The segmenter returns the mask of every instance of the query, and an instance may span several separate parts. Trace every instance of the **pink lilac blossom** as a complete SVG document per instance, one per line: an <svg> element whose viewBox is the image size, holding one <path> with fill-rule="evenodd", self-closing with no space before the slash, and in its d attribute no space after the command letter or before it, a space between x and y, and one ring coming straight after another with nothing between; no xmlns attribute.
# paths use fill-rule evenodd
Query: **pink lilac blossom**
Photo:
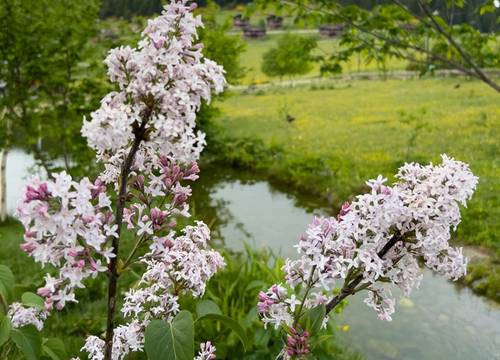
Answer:
<svg viewBox="0 0 500 360"><path fill-rule="evenodd" d="M65 173L54 174L54 180L43 182L36 179L28 186L18 208L18 215L26 229L23 250L44 266L49 265L57 269L57 275L46 274L45 285L37 291L45 300L46 311L35 314L33 309L25 309L13 304L11 316L21 326L28 323L43 324L43 319L52 308L62 309L67 302L76 302L74 289L82 287L85 279L104 271L113 254L110 243L119 233L111 208L107 185L113 183L115 192L119 190L121 174L129 174L124 202L123 219L128 229L136 234L137 245L151 244L150 251L141 258L146 269L139 288L126 293L123 312L131 322L114 328L112 359L121 359L132 351L142 351L145 325L154 317L169 320L179 311L178 295L190 295L196 297L203 295L206 283L224 263L220 254L208 248L209 228L202 223L186 227L180 236L173 231L177 216L190 217L187 198L191 195L191 188L180 182L197 180L199 169L195 162L204 146L204 134L195 131L196 114L203 101L209 102L213 93L220 93L225 87L224 71L221 66L203 56L196 30L202 25L200 17L192 14L196 4L188 5L188 0L175 0L166 6L160 17L149 21L137 48L121 47L110 51L105 61L110 80L117 84L117 90L104 97L100 106L83 125L82 132L105 168L94 183L85 178L78 183ZM82 350L86 351L91 359L104 359L105 341L91 335ZM130 172L125 172L127 158L131 161ZM208 358L211 347L208 343L206 349Z"/></svg>
<svg viewBox="0 0 500 360"><path fill-rule="evenodd" d="M201 44L197 43L196 29L202 25L201 18L192 15L193 5L188 6L186 0L170 2L160 17L149 21L138 47L134 49L128 47L112 50L106 60L110 79L118 84L119 90L106 96L100 107L83 126L82 133L97 152L98 160L104 163L105 170L99 177L104 183L117 182L121 167L135 140L137 130L147 134L139 144L131 169L131 205L124 210L124 220L129 230L135 231L141 242L151 241L150 251L141 258L146 268L138 288L126 292L122 312L131 322L114 329L112 359L123 359L130 351L142 351L144 329L152 318L171 320L179 310L178 296L188 294L199 298L204 292L205 284L224 263L223 258L216 252L208 249L209 231L206 225L199 222L184 229L180 237L171 229L176 226L175 216L189 217L189 208L186 201L191 194L190 186L181 185L180 181L197 179L199 170L195 162L204 145L204 134L194 131L196 114L203 100L210 101L211 92L222 92L225 84L222 67L203 57ZM183 167L179 164L192 164ZM159 200L160 206L154 206Z"/></svg>
<svg viewBox="0 0 500 360"><path fill-rule="evenodd" d="M297 357L303 357L309 355L310 349L308 342L309 334L306 330L299 334L296 329L292 327L290 330L290 334L287 335L286 347L285 349L286 357L290 358Z"/></svg>
<svg viewBox="0 0 500 360"><path fill-rule="evenodd" d="M442 164L435 165L406 164L400 168L396 176L398 180L392 187L385 185L387 179L382 177L366 182L371 192L356 197L352 203L343 205L337 218L315 218L309 226L296 247L300 256L297 260L287 260L283 268L287 287L274 284L268 291L259 293L258 311L265 326L271 324L276 328L290 329L295 319L301 315L297 309L297 298L304 302L304 310L325 303L328 312L345 297L366 289L368 293L365 303L376 311L380 319L390 321L394 311L395 301L390 290L390 285L399 287L407 296L422 278L417 259L422 258L427 267L451 280L455 280L465 275L467 262L460 249L449 245L451 231L455 230L460 221L460 205L466 206L466 201L472 196L478 181L466 164L442 155ZM340 288L340 294L333 296L334 288ZM303 297L307 290L307 298Z"/></svg>
<svg viewBox="0 0 500 360"><path fill-rule="evenodd" d="M24 307L21 303L15 302L9 306L8 315L10 318L12 327L17 328L22 327L28 325L33 325L39 330L43 329L44 322L48 315L46 311L38 309L34 307Z"/></svg>
<svg viewBox="0 0 500 360"><path fill-rule="evenodd" d="M74 292L76 288L84 287L83 282L86 278L94 277L107 269L103 264L107 263L112 254L106 243L107 238L115 234L115 227L110 224L113 217L109 216L111 202L105 192L106 188L98 181L94 183L85 178L79 182L73 181L69 174L63 173L54 175L54 180L42 182L36 177L26 188L24 197L19 203L17 209L17 215L25 228L25 241L20 248L43 266L49 265L58 269L56 277L46 274L44 287L38 289L38 294L45 298L45 307L49 312L54 306L59 310L63 308L67 302L77 302Z"/></svg>
<svg viewBox="0 0 500 360"><path fill-rule="evenodd" d="M208 227L203 222L197 222L195 226L188 226L182 230L183 234L177 237L172 230L166 237L155 237L148 253L143 256L141 261L146 265L146 269L136 289L131 289L125 294L122 312L125 317L131 319L130 323L116 327L114 332L112 356L112 360L120 360L133 351L143 351L144 333L146 327L151 319L163 319L170 322L179 311L178 296L189 295L200 298L205 292L206 282L221 268L225 265L224 260L218 252L208 249L210 234Z"/></svg>

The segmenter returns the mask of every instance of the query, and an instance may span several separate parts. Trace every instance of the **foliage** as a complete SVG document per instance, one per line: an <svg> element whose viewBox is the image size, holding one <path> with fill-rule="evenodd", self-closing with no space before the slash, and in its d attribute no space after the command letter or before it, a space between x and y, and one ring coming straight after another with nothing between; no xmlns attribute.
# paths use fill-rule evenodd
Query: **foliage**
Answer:
<svg viewBox="0 0 500 360"><path fill-rule="evenodd" d="M16 297L14 276L10 268L4 265L0 265L0 358L10 358L21 354L28 360L48 359L55 360L62 360L67 358L66 350L63 341L57 338L44 338L40 335L39 330L32 325L17 328L13 326L12 321L7 313L8 305ZM43 299L35 294L27 292L22 294L21 299L23 305L43 309Z"/></svg>
<svg viewBox="0 0 500 360"><path fill-rule="evenodd" d="M213 60L222 65L225 71L226 80L231 84L237 84L245 73L245 69L241 65L241 55L245 49L245 44L237 37L226 34L232 27L232 23L230 19L220 22L217 21L217 15L221 10L214 1L209 1L206 7L200 8L199 11L201 13L205 27L199 31L199 35L200 39L204 46L204 55L208 58Z"/></svg>
<svg viewBox="0 0 500 360"><path fill-rule="evenodd" d="M115 17L120 17L130 19L134 16L148 16L161 13L162 7L162 1L160 0L101 0L100 18Z"/></svg>
<svg viewBox="0 0 500 360"><path fill-rule="evenodd" d="M484 33L466 23L455 24L452 18L445 18L433 8L437 1L418 0L414 2L404 2L397 0L388 1L367 9L351 3L346 5L341 1L316 0L312 1L297 0L285 2L285 6L279 1L255 1L264 7L280 6L298 17L324 24L338 24L342 27L339 36L342 49L321 58L324 72L339 72L342 68L342 64L361 52L365 53L371 58L382 64L391 58L404 59L423 64L427 68L431 65L440 67L451 68L478 79L499 92L500 87L491 76L486 73L482 68L499 66L498 50L490 45L497 41L497 35L489 32ZM491 16L491 12L496 13L498 22L498 10L492 6L493 2L489 0L488 4L479 3L474 11L484 16ZM455 8L464 9L466 1L454 1L443 3L441 0L440 5L445 6L447 14L453 13Z"/></svg>
<svg viewBox="0 0 500 360"><path fill-rule="evenodd" d="M500 302L500 255L498 252L490 257L491 258L473 262L469 265L467 276L463 279L463 283L471 287L475 293L480 294L494 300L495 301Z"/></svg>
<svg viewBox="0 0 500 360"><path fill-rule="evenodd" d="M280 79L284 76L291 76L305 74L312 69L312 52L317 46L317 39L312 37L305 37L288 33L283 37L278 40L277 47L269 50L263 55L262 64L262 70L266 75L280 77Z"/></svg>
<svg viewBox="0 0 500 360"><path fill-rule="evenodd" d="M19 146L34 154L39 164L49 172L59 169L82 171L88 167L90 157L79 131L82 116L95 106L102 92L102 86L99 77L87 76L95 73L100 66L95 62L84 62L89 50L88 44L90 37L96 33L97 1L76 2L63 0L51 1L27 1L9 0L0 3L0 17L5 29L0 36L0 47L4 61L0 62L0 76L4 82L3 92L0 96L0 104L7 109L1 129L5 146Z"/></svg>

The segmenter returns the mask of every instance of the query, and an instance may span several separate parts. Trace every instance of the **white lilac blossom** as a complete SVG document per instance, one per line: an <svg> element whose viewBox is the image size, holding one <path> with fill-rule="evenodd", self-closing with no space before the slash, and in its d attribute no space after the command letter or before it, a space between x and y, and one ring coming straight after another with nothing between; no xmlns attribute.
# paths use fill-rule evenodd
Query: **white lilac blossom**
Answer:
<svg viewBox="0 0 500 360"><path fill-rule="evenodd" d="M86 340L85 344L80 351L84 351L88 353L88 356L89 360L103 360L104 358L104 352L105 344L104 340L101 339L95 336L89 336Z"/></svg>
<svg viewBox="0 0 500 360"><path fill-rule="evenodd" d="M215 360L216 358L216 350L215 346L212 345L210 341L206 341L208 342L202 343L200 345L200 350L198 354L194 359L195 360Z"/></svg>
<svg viewBox="0 0 500 360"><path fill-rule="evenodd" d="M82 351L86 351L90 359L99 360L106 358L122 359L130 352L143 350L145 328L152 318L169 320L179 311L178 296L202 297L207 281L225 264L220 254L207 247L210 235L207 225L199 222L184 229L180 236L174 232L177 216L190 217L187 201L192 189L183 182L197 180L199 169L196 162L204 145L204 134L195 131L196 114L203 101L209 102L213 93L220 93L225 87L224 71L221 66L203 56L196 32L202 25L200 16L192 15L196 4L188 5L188 0L173 0L156 19L149 21L136 48L122 47L110 51L105 61L110 79L118 88L103 98L100 106L82 126L82 132L104 169L93 183L86 178L77 183L66 173L55 174L53 180L43 181L36 179L27 187L17 213L26 230L22 249L43 266L49 266L44 286L37 291L45 300L45 311L38 311L13 304L9 313L15 325L35 324L40 329L49 310L63 308L67 302L77 302L74 289L84 287L84 280L106 270L115 289L118 272L135 262L138 249L150 243L150 251L140 258L146 269L138 288L127 291L122 311L129 323L112 327L112 305L108 314L107 342L95 336L88 337ZM117 268L116 252L122 224L136 236L136 243L129 257ZM215 349L208 343L202 349L202 358L211 359ZM113 215L110 198L116 198ZM109 295L113 304L116 297Z"/></svg>
<svg viewBox="0 0 500 360"><path fill-rule="evenodd" d="M12 327L17 328L22 327L28 325L33 325L39 330L43 329L44 321L47 317L47 312L43 310L38 309L34 307L24 307L21 303L15 302L9 306L8 315L10 318Z"/></svg>
<svg viewBox="0 0 500 360"><path fill-rule="evenodd" d="M45 310L51 310L53 306L60 310L69 302L76 302L74 289L84 287L83 282L86 278L93 277L106 270L105 263L113 256L106 242L107 238L115 234L115 226L111 225L110 201L105 192L106 188L99 180L93 183L86 178L76 183L69 175L64 173L54 175L54 179L44 182L35 177L26 188L24 196L18 204L17 215L26 230L21 248L37 262L57 268L57 275L53 278L49 273L45 277L45 286L38 289L38 294L45 298Z"/></svg>
<svg viewBox="0 0 500 360"><path fill-rule="evenodd" d="M296 247L300 256L296 261L288 259L284 267L286 285L273 285L268 291L259 293L258 311L265 326L272 324L276 329L281 328L293 338L303 334L297 321L305 310L324 303L327 314L346 297L362 290L367 290L368 294L365 303L376 311L380 319L390 321L394 310L395 301L390 290L391 286L399 287L407 296L420 281L422 276L416 259L422 258L425 266L451 280L455 280L465 275L467 262L460 249L449 245L451 231L455 230L460 221L460 205L466 206L466 201L473 195L478 179L471 172L466 164L443 155L441 164L424 166L413 163L402 166L396 176L398 180L392 187L385 185L387 179L381 177L367 182L371 192L356 197L352 203L343 205L337 218L315 218L309 226ZM338 294L332 291L340 288Z"/></svg>
<svg viewBox="0 0 500 360"><path fill-rule="evenodd" d="M204 294L206 283L215 273L219 269L224 266L224 260L218 252L208 249L208 241L211 235L208 228L203 222L197 222L195 226L188 226L184 229L182 235L176 237L173 231L164 237L155 237L150 247L150 251L142 257L141 261L146 265L146 269L136 289L131 289L125 294L122 312L125 317L131 319L130 323L117 327L114 332L112 356L112 360L120 360L133 351L142 351L144 343L144 332L146 327L151 319L163 319L170 322L179 311L178 296L189 295L196 297L200 297ZM209 346L205 355L199 359L211 359L209 351L211 347Z"/></svg>
<svg viewBox="0 0 500 360"><path fill-rule="evenodd" d="M196 112L200 108L202 101L210 101L212 92L221 92L225 85L224 72L221 66L202 56L202 44L197 42L197 28L202 26L201 17L191 14L196 5L187 6L187 0L177 0L171 2L159 17L148 22L137 48L122 47L111 50L105 61L110 80L118 85L118 91L108 94L102 101L101 106L82 127L82 133L88 140L89 145L97 151L98 160L104 163L106 169L100 178L107 183L115 182L120 174L120 168L130 149L137 132L142 131L147 135L140 145L131 170L148 174L158 160L157 153L182 163L191 163L197 160L205 142L203 133L194 131Z"/></svg>

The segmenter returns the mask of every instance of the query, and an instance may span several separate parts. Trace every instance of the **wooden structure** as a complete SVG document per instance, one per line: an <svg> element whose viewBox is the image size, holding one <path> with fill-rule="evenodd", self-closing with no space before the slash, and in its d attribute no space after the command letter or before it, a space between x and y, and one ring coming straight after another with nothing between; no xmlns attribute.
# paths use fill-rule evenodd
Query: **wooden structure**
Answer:
<svg viewBox="0 0 500 360"><path fill-rule="evenodd" d="M267 26L268 28L273 29L281 29L283 26L283 17L274 15L270 15L266 17Z"/></svg>
<svg viewBox="0 0 500 360"><path fill-rule="evenodd" d="M266 34L266 29L261 27L250 26L246 26L248 27L243 28L243 33L246 39L247 38L252 38L250 39L260 38L264 37Z"/></svg>
<svg viewBox="0 0 500 360"><path fill-rule="evenodd" d="M244 28L250 25L247 19L242 16L244 15L240 14L238 14L233 17L233 27Z"/></svg>
<svg viewBox="0 0 500 360"><path fill-rule="evenodd" d="M320 25L319 27L319 31L322 36L329 37L337 37L341 35L344 30L345 26L342 24L326 24L324 25Z"/></svg>

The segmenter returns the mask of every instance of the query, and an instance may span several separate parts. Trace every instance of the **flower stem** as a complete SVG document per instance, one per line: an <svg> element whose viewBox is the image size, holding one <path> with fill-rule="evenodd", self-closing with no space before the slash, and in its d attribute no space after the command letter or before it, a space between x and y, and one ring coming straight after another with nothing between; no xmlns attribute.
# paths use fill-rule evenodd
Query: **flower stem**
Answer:
<svg viewBox="0 0 500 360"><path fill-rule="evenodd" d="M114 257L110 261L108 267L108 292L107 315L106 339L105 356L105 360L111 360L113 342L114 322L114 318L116 307L116 296L117 284L119 275L117 269L119 250L119 246L123 217L123 213L127 196L127 185L132 165L140 144L144 136L148 115L135 132L135 138L131 148L123 166L120 178L120 186L115 214L115 223L117 226L117 236L112 238L112 245Z"/></svg>
<svg viewBox="0 0 500 360"><path fill-rule="evenodd" d="M326 314L330 313L340 302L350 295L354 294L358 291L365 289L367 287L362 286L357 289L356 288L363 280L363 275L361 274L357 276L349 283L346 281L342 289L339 294L332 299L326 306ZM396 231L391 238L378 253L378 256L381 258L386 255L393 246L400 241L404 239L402 235L399 231Z"/></svg>

